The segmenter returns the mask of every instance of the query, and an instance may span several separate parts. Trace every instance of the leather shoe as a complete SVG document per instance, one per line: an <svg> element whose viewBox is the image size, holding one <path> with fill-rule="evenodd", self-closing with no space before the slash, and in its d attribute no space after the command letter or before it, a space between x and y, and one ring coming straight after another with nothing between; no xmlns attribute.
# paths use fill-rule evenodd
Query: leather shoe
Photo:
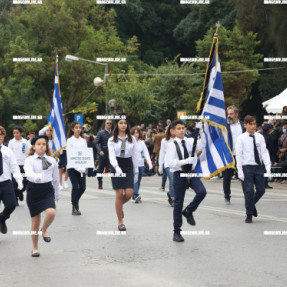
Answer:
<svg viewBox="0 0 287 287"><path fill-rule="evenodd" d="M245 223L252 223L252 215L247 215L246 220L245 218Z"/></svg>
<svg viewBox="0 0 287 287"><path fill-rule="evenodd" d="M196 223L193 216L192 211L191 213L186 210L186 207L182 213L182 215L186 217L187 218L187 222L191 225L194 225L192 226L196 225Z"/></svg>
<svg viewBox="0 0 287 287"><path fill-rule="evenodd" d="M180 233L176 232L174 232L173 241L178 242L184 242L184 239Z"/></svg>
<svg viewBox="0 0 287 287"><path fill-rule="evenodd" d="M6 234L7 232L7 227L5 221L4 222L0 222L0 231L2 234Z"/></svg>
<svg viewBox="0 0 287 287"><path fill-rule="evenodd" d="M31 256L34 257L40 257L40 253L39 252L33 253L33 250Z"/></svg>
<svg viewBox="0 0 287 287"><path fill-rule="evenodd" d="M43 232L42 232L42 236L44 241L48 243L51 242L51 237L46 237L44 235ZM42 231L42 230L41 230Z"/></svg>
<svg viewBox="0 0 287 287"><path fill-rule="evenodd" d="M259 216L258 215L256 207L254 205L253 216L255 217Z"/></svg>

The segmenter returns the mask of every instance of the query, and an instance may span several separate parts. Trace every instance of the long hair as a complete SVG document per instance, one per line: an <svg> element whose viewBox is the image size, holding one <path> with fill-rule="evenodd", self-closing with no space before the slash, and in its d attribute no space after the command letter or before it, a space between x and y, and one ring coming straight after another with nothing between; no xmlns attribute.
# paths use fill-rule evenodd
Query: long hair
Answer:
<svg viewBox="0 0 287 287"><path fill-rule="evenodd" d="M139 134L139 140L143 140L143 136L141 131L139 127L138 126L134 126L136 127L131 128L130 133L131 131L131 135L135 135L133 134L137 131Z"/></svg>
<svg viewBox="0 0 287 287"><path fill-rule="evenodd" d="M45 153L49 156L52 156L52 153L50 147L49 149L49 145L47 141L46 143L46 149ZM28 152L27 157L30 156L34 155L35 153L35 149L34 151L33 147L32 145Z"/></svg>
<svg viewBox="0 0 287 287"><path fill-rule="evenodd" d="M167 129L165 137L166 141L169 141L172 136L171 137L171 133L170 130L173 129L174 129L171 124L167 127L169 128Z"/></svg>
<svg viewBox="0 0 287 287"><path fill-rule="evenodd" d="M119 120L116 124L116 125L113 132L113 140L114 142L118 142L118 138L119 132L118 126ZM128 140L131 144L132 142L132 137L131 135L129 123L127 123L127 128L125 132L128 137Z"/></svg>
<svg viewBox="0 0 287 287"><path fill-rule="evenodd" d="M68 137L66 138L69 138L73 136L74 134L75 133L71 130L76 127L75 126L79 124L80 126L81 124L81 123L77 121L73 121L71 125L71 127L68 133ZM81 127L81 130L80 137L84 138L83 137L83 130Z"/></svg>

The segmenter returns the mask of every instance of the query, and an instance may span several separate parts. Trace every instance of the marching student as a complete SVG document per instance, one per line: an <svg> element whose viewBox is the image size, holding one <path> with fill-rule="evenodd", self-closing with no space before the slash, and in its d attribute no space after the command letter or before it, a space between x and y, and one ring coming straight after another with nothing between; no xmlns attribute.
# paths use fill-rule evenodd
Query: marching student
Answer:
<svg viewBox="0 0 287 287"><path fill-rule="evenodd" d="M77 168L77 169L69 167L69 161L67 166L69 178L72 184L71 203L72 201L72 215L81 215L79 208L79 201L86 189L86 179L85 168ZM80 122L74 121L71 126L68 136L67 145L67 153L70 148L73 148L81 150L87 148L87 144L86 140L82 137L83 131Z"/></svg>
<svg viewBox="0 0 287 287"><path fill-rule="evenodd" d="M31 146L31 141L36 135L37 134L33 131L29 131L31 132L28 132L27 137L26 135L28 142L28 151L29 151L32 145Z"/></svg>
<svg viewBox="0 0 287 287"><path fill-rule="evenodd" d="M105 167L110 166L108 150L108 140L112 135L112 120L107 119L106 121L105 119L105 127L103 130L99 131L96 137L95 146L97 151L99 155L99 164L97 172L100 174L104 173L103 172ZM103 181L102 177L98 177L98 187L99 189L103 189Z"/></svg>
<svg viewBox="0 0 287 287"><path fill-rule="evenodd" d="M6 135L6 131L4 127L0 126L0 203L2 200L4 207L3 211L0 214L0 233L7 234L7 228L6 221L14 211L16 207L16 199L13 184L11 180L11 172L17 183L20 190L23 188L22 177L20 170L15 157L12 151L7 147L3 145L4 139Z"/></svg>
<svg viewBox="0 0 287 287"><path fill-rule="evenodd" d="M39 131L39 135L46 135L49 139L49 147L52 153L53 153L53 138L52 140L53 131L48 124L46 125Z"/></svg>
<svg viewBox="0 0 287 287"><path fill-rule="evenodd" d="M117 122L112 137L108 140L108 144L109 158L111 165L111 172L116 173L120 175L124 173L127 175L124 177L111 177L113 189L116 190L116 194L115 207L118 219L118 228L120 231L124 231L127 229L123 223L123 219L124 215L123 210L123 205L131 199L133 192L133 187L134 183L138 181L138 173L136 145L136 139L131 135L127 120L126 119L122 119Z"/></svg>
<svg viewBox="0 0 287 287"><path fill-rule="evenodd" d="M58 165L55 159L51 156L51 152L48 144L49 138L43 134L34 138L31 142L32 146L29 151L28 156L25 161L24 168L28 180L27 191L27 197L26 199L32 221L31 228L31 234L33 246L32 257L39 257L40 255L38 245L38 233L41 221L41 214L44 210L46 214L41 230L42 232L43 240L48 243L51 242L51 238L48 233L47 230L55 218L56 209L55 200L59 200L60 196L59 185L59 178Z"/></svg>
<svg viewBox="0 0 287 287"><path fill-rule="evenodd" d="M245 223L252 223L252 216L257 217L258 215L255 205L263 195L265 191L264 170L263 163L267 173L271 174L271 165L269 153L267 149L263 135L259 133L255 132L256 128L256 118L248 114L244 119L244 126L247 131L238 137L236 145L236 153L238 176L243 184L243 189L245 200L246 215ZM254 184L256 188L256 192L254 192Z"/></svg>
<svg viewBox="0 0 287 287"><path fill-rule="evenodd" d="M13 129L13 134L14 138L9 141L8 147L13 151L20 169L21 173L25 173L23 168L24 164L28 151L28 141L24 138L22 137L23 129L21 126L15 126ZM18 205L18 199L22 202L24 198L23 193L25 190L27 185L27 181L26 177L24 177L23 182L23 187L20 189L16 182L14 178L13 179L12 178L14 187L17 202L16 203L18 207L19 203Z"/></svg>
<svg viewBox="0 0 287 287"><path fill-rule="evenodd" d="M203 132L201 121L195 126L200 129L200 134L201 138L197 143L196 152L193 158L190 156L192 151L194 139L192 138L187 139L185 136L185 124L182 120L177 120L172 123L172 127L175 131L175 140L169 144L167 148L167 163L174 175L174 191L175 197L173 214L174 224L174 233L173 240L177 242L183 242L184 239L180 233L182 224L182 215L186 217L187 221L190 225L196 225L193 214L206 195L206 190L199 177L193 177L189 178L185 177L181 177L181 173L191 173L194 169L197 162L197 158L205 147L206 143L205 136ZM194 190L196 194L192 202L182 211L185 194L185 191L190 187Z"/></svg>
<svg viewBox="0 0 287 287"><path fill-rule="evenodd" d="M169 179L169 191L167 192L168 200L169 204L173 207L175 198L174 194L173 181L173 174L170 170L170 168L167 161L167 155L166 150L169 143L174 141L175 133L174 128L173 130L172 124L170 124L167 129L165 138L161 140L161 145L159 157L159 173L162 174L162 187L165 188L165 184L167 176Z"/></svg>
<svg viewBox="0 0 287 287"><path fill-rule="evenodd" d="M149 167L149 170L151 170L153 166L152 165L149 153L145 143L142 139L142 135L141 131L139 127L133 127L131 130L131 135L135 136L136 142L136 151L138 170L138 180L135 184L134 182L133 190L133 194L132 199L135 203L139 203L141 200L141 195L139 194L139 190L141 181L144 171L145 166L144 165L144 160L146 160Z"/></svg>

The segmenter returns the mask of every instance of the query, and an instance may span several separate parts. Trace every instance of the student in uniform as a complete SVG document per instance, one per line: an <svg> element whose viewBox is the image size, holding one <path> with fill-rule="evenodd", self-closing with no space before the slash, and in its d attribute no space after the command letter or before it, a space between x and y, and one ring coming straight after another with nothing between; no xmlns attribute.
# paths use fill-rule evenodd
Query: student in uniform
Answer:
<svg viewBox="0 0 287 287"><path fill-rule="evenodd" d="M118 219L118 228L120 231L124 231L127 229L123 223L123 219L124 215L123 210L123 205L131 199L133 192L133 187L134 183L138 181L138 173L136 145L136 139L131 135L129 126L126 119L122 119L117 122L112 137L108 141L108 146L109 158L111 166L111 172L114 173L121 174L125 173L127 175L124 177L111 177L113 189L116 190L116 195L115 206Z"/></svg>
<svg viewBox="0 0 287 287"><path fill-rule="evenodd" d="M79 201L86 189L86 179L85 168L79 168L77 169L69 167L69 162L67 167L70 180L72 184L71 203L72 201L72 215L81 215L79 208ZM67 153L70 148L80 149L79 150L87 148L87 143L83 136L83 131L80 122L74 121L71 126L68 137L67 144Z"/></svg>
<svg viewBox="0 0 287 287"><path fill-rule="evenodd" d="M263 135L259 133L255 132L256 128L256 118L252 116L248 115L244 118L244 126L247 131L239 136L236 143L236 153L238 176L242 183L245 200L246 216L245 223L252 223L252 216L257 217L258 215L255 205L263 195L265 191L264 170L263 163L267 173L271 174L271 165L270 158ZM256 192L254 192L254 184L256 188Z"/></svg>
<svg viewBox="0 0 287 287"><path fill-rule="evenodd" d="M55 218L56 209L55 200L59 200L60 196L59 174L58 169L58 165L55 159L51 156L51 152L48 143L49 140L47 136L42 135L34 138L31 142L32 146L29 151L28 156L25 161L24 168L28 180L27 191L27 198L26 198L32 222L31 229L31 234L33 246L32 257L39 257L40 255L38 245L38 233L41 221L41 213L45 210L46 216L41 229L44 242L51 242L51 238L48 233L47 230Z"/></svg>
<svg viewBox="0 0 287 287"><path fill-rule="evenodd" d="M145 143L142 139L142 134L140 128L134 126L131 130L131 135L135 136L136 142L136 152L137 156L138 174L138 180L135 184L134 182L133 190L133 194L132 199L135 203L139 203L141 200L141 195L139 194L139 190L141 181L144 171L145 166L144 164L144 160L146 160L150 170L152 169L152 165L149 153Z"/></svg>
<svg viewBox="0 0 287 287"><path fill-rule="evenodd" d="M58 165L60 181L60 190L61 190L65 189L69 187L68 182L67 162L67 156L66 149L63 149L61 154L60 155ZM63 173L64 175L64 183L63 180Z"/></svg>
<svg viewBox="0 0 287 287"><path fill-rule="evenodd" d="M159 173L162 174L162 187L165 188L165 184L167 176L169 179L169 191L167 192L168 200L169 204L173 207L175 198L174 194L173 181L173 174L170 170L170 168L167 161L167 155L166 150L169 143L174 141L175 133L174 129L173 129L171 124L170 124L167 129L165 137L161 142L161 145L159 157Z"/></svg>
<svg viewBox="0 0 287 287"><path fill-rule="evenodd" d="M175 197L173 214L174 222L174 233L173 240L177 242L183 242L184 239L180 233L182 224L182 215L186 217L187 221L190 225L196 225L193 214L206 195L206 190L199 177L190 177L192 178L181 177L181 173L191 173L194 169L197 162L197 158L205 147L206 142L202 127L202 123L200 122L195 126L200 129L200 133L201 139L197 142L196 153L193 158L191 155L194 138L187 139L184 135L186 130L185 123L180 120L177 120L172 123L172 126L175 131L175 140L169 144L167 148L167 162L170 168L170 170L174 175L174 183L173 181ZM185 191L190 187L194 190L196 194L192 202L182 211L185 194Z"/></svg>
<svg viewBox="0 0 287 287"><path fill-rule="evenodd" d="M20 169L21 173L25 173L23 168L24 164L28 151L28 141L24 138L22 137L23 129L21 126L15 126L13 129L13 134L14 138L10 140L8 146L13 152L16 157L17 162ZM27 181L26 177L24 177L23 183L23 187L21 190L18 186L14 178L13 179L13 183L17 202L17 206L19 205L18 203L18 199L22 202L24 198L23 193L26 189Z"/></svg>
<svg viewBox="0 0 287 287"><path fill-rule="evenodd" d="M22 176L20 170L15 157L12 151L7 147L3 145L4 140L6 135L6 131L4 127L0 126L0 203L2 200L4 207L3 211L0 214L0 232L6 235L7 231L6 221L10 216L16 208L16 199L13 184L11 180L11 172L18 185L19 189L23 189Z"/></svg>

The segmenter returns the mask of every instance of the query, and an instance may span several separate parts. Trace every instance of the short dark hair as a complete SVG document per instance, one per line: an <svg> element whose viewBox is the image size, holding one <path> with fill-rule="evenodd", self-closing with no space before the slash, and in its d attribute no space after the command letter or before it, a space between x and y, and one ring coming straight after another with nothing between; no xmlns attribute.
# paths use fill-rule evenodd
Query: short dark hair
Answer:
<svg viewBox="0 0 287 287"><path fill-rule="evenodd" d="M159 132L163 132L163 128L159 128Z"/></svg>
<svg viewBox="0 0 287 287"><path fill-rule="evenodd" d="M176 126L179 125L184 125L185 127L185 123L181 120L176 120L172 122L171 125L174 130Z"/></svg>
<svg viewBox="0 0 287 287"><path fill-rule="evenodd" d="M246 124L250 124L252 122L256 121L256 117L250 115L246 115L244 119L244 123Z"/></svg>
<svg viewBox="0 0 287 287"><path fill-rule="evenodd" d="M12 131L17 130L21 133L23 133L23 128L20 126L14 126L12 130Z"/></svg>

